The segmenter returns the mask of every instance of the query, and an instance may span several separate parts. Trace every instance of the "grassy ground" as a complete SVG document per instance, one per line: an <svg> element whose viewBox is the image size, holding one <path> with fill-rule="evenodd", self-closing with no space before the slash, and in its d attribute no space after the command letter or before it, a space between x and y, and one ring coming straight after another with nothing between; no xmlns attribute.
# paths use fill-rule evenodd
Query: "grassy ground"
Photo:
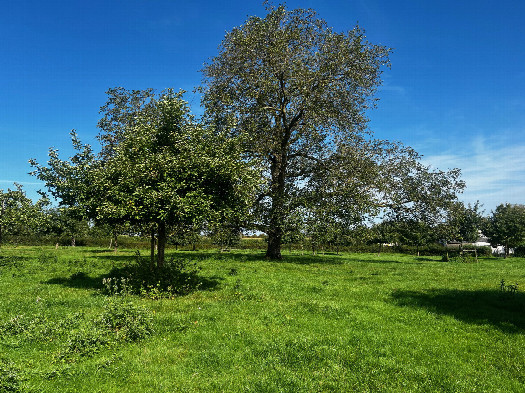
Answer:
<svg viewBox="0 0 525 393"><path fill-rule="evenodd" d="M21 247L0 249L0 391L45 392L322 392L525 392L525 295L520 289L515 293L500 291L500 282L503 278L507 284L525 283L525 259L483 259L478 263L439 262L438 258L388 254L305 255L289 254L280 262L266 261L262 253L172 253L174 257L196 258L208 288L179 298L154 300L131 296L118 297L104 295L101 279L114 267L120 267L133 260L133 250L123 250L116 254L102 249ZM112 319L125 318L128 325L108 326Z"/></svg>

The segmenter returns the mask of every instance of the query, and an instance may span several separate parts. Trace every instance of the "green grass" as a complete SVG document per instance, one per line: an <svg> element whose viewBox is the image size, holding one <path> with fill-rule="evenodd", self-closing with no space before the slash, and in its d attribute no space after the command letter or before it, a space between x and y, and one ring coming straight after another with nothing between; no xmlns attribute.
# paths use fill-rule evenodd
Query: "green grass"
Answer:
<svg viewBox="0 0 525 393"><path fill-rule="evenodd" d="M281 262L265 261L263 253L171 252L172 256L198 259L202 277L206 278L207 289L172 299L151 300L129 295L120 300L103 295L102 279L114 267L121 267L133 260L133 250L119 250L118 254L100 249L81 248L3 247L0 251L0 391L45 392L343 392L525 392L525 294L519 290L514 294L500 292L500 282L525 284L525 259L481 259L479 263L443 263L437 258L390 254L301 255L288 253ZM122 331L105 328L100 322L111 305L129 304L146 318L151 318L152 333L133 340L122 339Z"/></svg>

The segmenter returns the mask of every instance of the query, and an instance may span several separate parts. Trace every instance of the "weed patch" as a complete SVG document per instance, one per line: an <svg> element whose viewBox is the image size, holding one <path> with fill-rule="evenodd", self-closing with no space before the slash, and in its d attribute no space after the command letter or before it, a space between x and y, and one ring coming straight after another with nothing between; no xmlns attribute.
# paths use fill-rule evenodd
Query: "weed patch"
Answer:
<svg viewBox="0 0 525 393"><path fill-rule="evenodd" d="M20 371L13 366L10 362L0 359L0 392L20 392L20 386L21 378Z"/></svg>

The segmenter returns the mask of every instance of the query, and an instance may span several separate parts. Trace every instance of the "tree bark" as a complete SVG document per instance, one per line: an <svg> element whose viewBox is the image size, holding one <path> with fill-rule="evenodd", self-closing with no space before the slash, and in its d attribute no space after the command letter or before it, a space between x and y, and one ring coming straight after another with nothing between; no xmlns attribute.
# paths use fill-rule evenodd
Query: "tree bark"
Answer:
<svg viewBox="0 0 525 393"><path fill-rule="evenodd" d="M153 270L155 263L155 229L153 225L152 224L151 230L150 249L150 269Z"/></svg>
<svg viewBox="0 0 525 393"><path fill-rule="evenodd" d="M161 269L164 265L165 259L165 249L167 237L166 232L166 223L162 221L158 223L158 240L157 263L157 267Z"/></svg>
<svg viewBox="0 0 525 393"><path fill-rule="evenodd" d="M113 239L114 251L117 252L118 246L118 235L117 230L115 227L113 230Z"/></svg>
<svg viewBox="0 0 525 393"><path fill-rule="evenodd" d="M266 258L271 259L282 259L281 250L283 235L284 215L285 193L285 184L287 160L286 153L280 153L279 155L272 157L271 164L271 172L272 180L271 191L272 205L270 209L270 219L268 235L268 245L266 254Z"/></svg>

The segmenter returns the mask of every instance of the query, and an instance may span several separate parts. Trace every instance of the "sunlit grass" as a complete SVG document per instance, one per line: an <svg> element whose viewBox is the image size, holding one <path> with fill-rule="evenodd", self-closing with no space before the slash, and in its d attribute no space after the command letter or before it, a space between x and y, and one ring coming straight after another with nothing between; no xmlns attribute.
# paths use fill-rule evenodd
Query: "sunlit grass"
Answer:
<svg viewBox="0 0 525 393"><path fill-rule="evenodd" d="M213 283L208 289L173 299L152 300L131 296L125 300L147 308L153 320L154 334L135 342L120 341L99 349L93 355L59 358L68 339L67 329L91 328L109 300L102 292L102 278L112 269L133 261L135 251L125 250L116 253L98 249L21 247L0 249L0 326L5 326L0 341L0 369L11 370L15 374L20 391L159 392L264 392L367 391L520 392L525 381L525 298L520 290L514 294L500 292L500 281L525 284L524 259L481 259L479 263L443 263L438 258L391 254L302 255L286 253L282 262L267 261L260 252L172 252L173 257L198 259L202 277ZM16 334L5 332L6 324L17 315L32 321L34 326Z"/></svg>

